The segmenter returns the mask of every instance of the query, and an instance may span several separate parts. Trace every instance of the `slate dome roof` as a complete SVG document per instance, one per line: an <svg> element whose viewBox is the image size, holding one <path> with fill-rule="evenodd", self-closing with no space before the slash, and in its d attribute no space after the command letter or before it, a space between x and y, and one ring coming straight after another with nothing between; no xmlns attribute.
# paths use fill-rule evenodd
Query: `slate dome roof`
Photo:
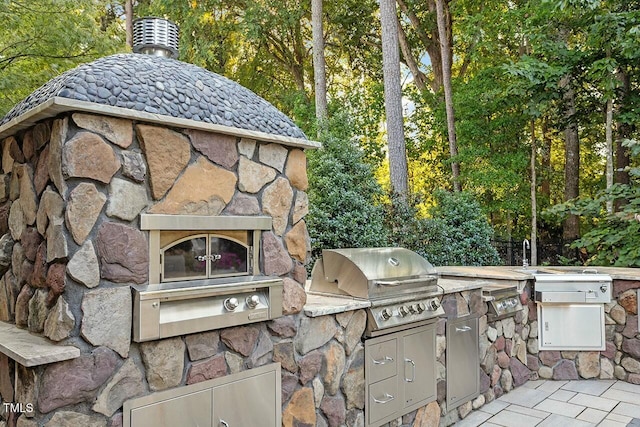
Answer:
<svg viewBox="0 0 640 427"><path fill-rule="evenodd" d="M81 65L58 76L46 83L18 104L0 121L1 125L54 97L61 97L158 114L296 138L307 139L303 132L285 115L268 102L248 89L224 77L194 65L159 56L136 54L118 54L101 58L93 62Z"/></svg>

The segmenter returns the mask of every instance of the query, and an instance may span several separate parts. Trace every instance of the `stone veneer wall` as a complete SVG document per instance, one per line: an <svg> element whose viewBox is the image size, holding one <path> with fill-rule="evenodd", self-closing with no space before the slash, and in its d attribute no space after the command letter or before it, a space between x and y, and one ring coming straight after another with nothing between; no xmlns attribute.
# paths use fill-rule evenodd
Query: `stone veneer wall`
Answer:
<svg viewBox="0 0 640 427"><path fill-rule="evenodd" d="M295 316L305 304L305 264L310 248L304 217L308 210L306 156L302 149L208 132L148 125L128 120L76 113L45 121L2 141L2 172L0 186L0 319L62 344L73 345L82 350L80 358L27 369L0 354L0 394L3 402L34 403L34 410L18 417L0 405L0 426L116 426L122 423L121 407L125 399L204 380L280 360L287 370L297 370L291 366L298 322ZM284 317L275 321L139 344L131 342L132 296L129 285L148 282L148 245L146 232L139 230L139 213L219 215L270 215L273 219L273 229L263 233L262 273L284 278ZM328 356L315 352L299 362L315 366ZM282 383L292 388L287 374ZM287 395L282 404L292 405Z"/></svg>

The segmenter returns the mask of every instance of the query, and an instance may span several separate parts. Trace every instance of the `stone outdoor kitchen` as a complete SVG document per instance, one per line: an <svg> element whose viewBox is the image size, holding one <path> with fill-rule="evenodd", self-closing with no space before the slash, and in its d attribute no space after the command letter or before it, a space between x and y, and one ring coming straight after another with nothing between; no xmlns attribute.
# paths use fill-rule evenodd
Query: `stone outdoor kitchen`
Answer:
<svg viewBox="0 0 640 427"><path fill-rule="evenodd" d="M306 150L320 148L320 144L308 140L292 121L254 93L205 69L161 56L125 54L106 57L60 75L29 96L0 121L2 172L0 182L0 427L105 427L147 425L188 425L188 413L204 417L206 426L240 426L222 418L218 411L229 410L247 426L365 426L367 419L365 340L368 300L320 296L308 291L306 266L311 246L304 218L308 212ZM606 351L540 351L532 275L497 269L471 272L446 270L441 272L439 302L445 313L435 321L432 371L435 375L432 399L384 424L414 426L451 425L476 409L532 379L614 378L640 384L640 355L636 289L640 287L637 271L610 269L614 298L604 306ZM268 282L257 282L246 302L252 308L271 307L237 324L210 324L206 313L198 323L169 317L183 314L177 311L152 319L143 314L145 292L165 291L160 282L168 278L168 261L158 264L160 249L168 260L168 245L190 238L189 232L207 240L217 236L253 250L251 276L270 278ZM447 383L455 350L448 350L447 327L459 319L474 319L477 330L471 370L478 374L478 387L457 404L447 403ZM482 289L488 282L517 282L520 309L512 316L492 319ZM187 395L198 396L194 403L178 403L179 412L164 402ZM180 309L181 298L165 305L164 295L150 306ZM232 312L239 301L226 297L224 308ZM250 410L264 404L256 419ZM199 258L212 262L216 256L208 253Z"/></svg>

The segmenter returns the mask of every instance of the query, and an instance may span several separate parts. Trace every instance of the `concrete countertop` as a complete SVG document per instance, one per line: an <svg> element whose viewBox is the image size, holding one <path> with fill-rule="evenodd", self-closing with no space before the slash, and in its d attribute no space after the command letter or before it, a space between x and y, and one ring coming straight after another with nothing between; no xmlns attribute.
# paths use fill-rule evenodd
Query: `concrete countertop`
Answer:
<svg viewBox="0 0 640 427"><path fill-rule="evenodd" d="M24 366L29 367L53 363L76 358L80 356L80 350L74 346L64 345L58 345L40 336L34 335L25 330L21 329L14 325L4 322L0 322L0 352Z"/></svg>
<svg viewBox="0 0 640 427"><path fill-rule="evenodd" d="M538 271L542 272L562 274L589 272L591 273L596 272L610 275L613 279L620 280L640 280L640 268L605 267L577 266L532 266L525 268L518 266L444 266L435 268L441 276L448 277L460 277L476 279L480 278L487 279L491 279L521 281L529 280L534 278L534 273Z"/></svg>

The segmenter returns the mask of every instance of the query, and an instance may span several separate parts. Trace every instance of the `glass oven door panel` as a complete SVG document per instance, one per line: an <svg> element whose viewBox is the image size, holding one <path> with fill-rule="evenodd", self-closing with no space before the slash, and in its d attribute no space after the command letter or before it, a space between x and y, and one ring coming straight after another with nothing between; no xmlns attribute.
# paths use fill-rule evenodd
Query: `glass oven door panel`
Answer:
<svg viewBox="0 0 640 427"><path fill-rule="evenodd" d="M210 277L225 276L232 276L249 274L249 246L245 245L240 242L223 236L210 235Z"/></svg>
<svg viewBox="0 0 640 427"><path fill-rule="evenodd" d="M207 237L202 235L176 241L166 247L162 251L162 281L168 281L199 278L206 278L207 274L206 251L207 247L206 243Z"/></svg>

